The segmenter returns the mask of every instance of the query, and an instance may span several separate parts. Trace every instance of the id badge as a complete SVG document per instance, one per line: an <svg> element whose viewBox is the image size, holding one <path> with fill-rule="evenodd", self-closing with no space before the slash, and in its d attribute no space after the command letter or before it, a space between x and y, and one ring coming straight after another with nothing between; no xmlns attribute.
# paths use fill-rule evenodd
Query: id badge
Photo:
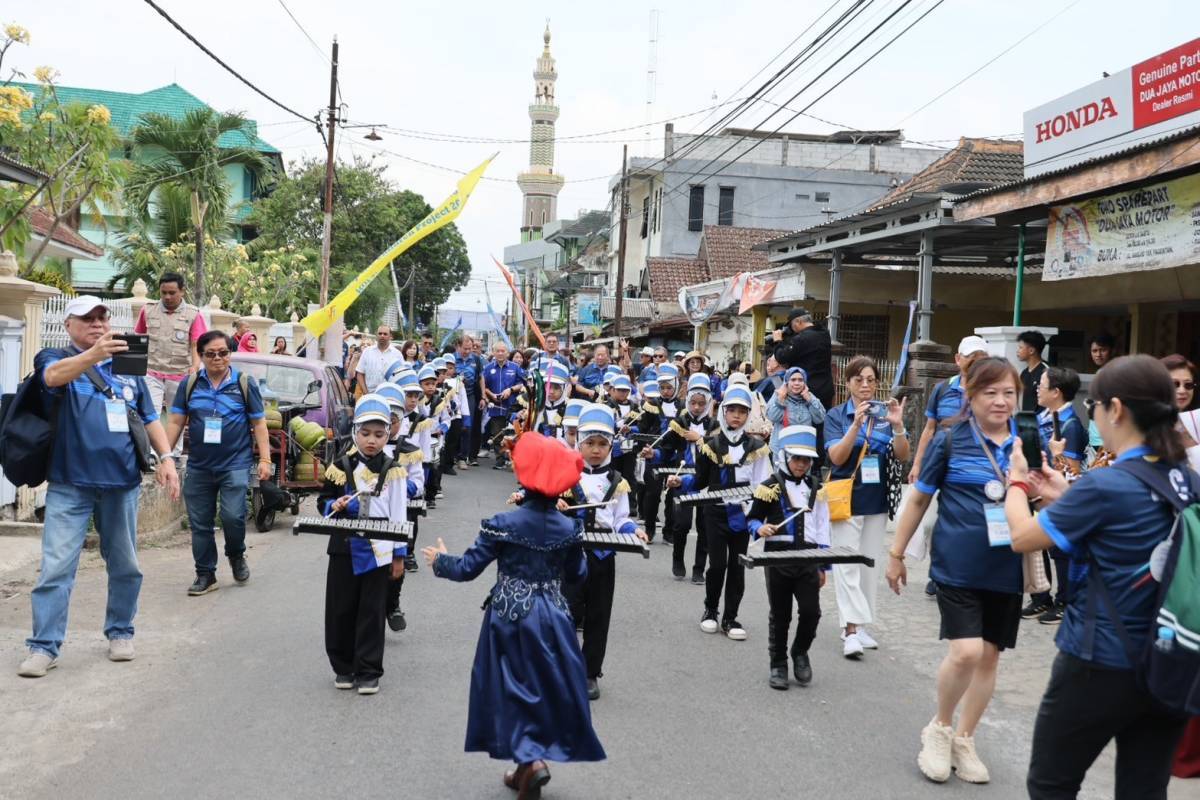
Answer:
<svg viewBox="0 0 1200 800"><path fill-rule="evenodd" d="M880 472L880 464L878 456L868 456L863 459L861 466L861 482L863 485L874 484L879 484L881 479Z"/></svg>
<svg viewBox="0 0 1200 800"><path fill-rule="evenodd" d="M105 400L106 410L106 415L108 431L112 433L126 433L130 432L125 401L120 399Z"/></svg>
<svg viewBox="0 0 1200 800"><path fill-rule="evenodd" d="M1011 532L1007 520L1004 506L997 503L984 505L989 545L993 547L1007 547L1012 545Z"/></svg>
<svg viewBox="0 0 1200 800"><path fill-rule="evenodd" d="M218 417L209 417L204 419L204 425L203 444L221 444L222 418Z"/></svg>

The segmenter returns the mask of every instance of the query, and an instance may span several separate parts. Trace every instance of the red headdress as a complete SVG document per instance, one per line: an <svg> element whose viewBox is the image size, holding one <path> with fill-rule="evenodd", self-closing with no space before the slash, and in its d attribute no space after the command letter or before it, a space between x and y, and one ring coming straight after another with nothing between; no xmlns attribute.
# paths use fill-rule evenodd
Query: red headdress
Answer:
<svg viewBox="0 0 1200 800"><path fill-rule="evenodd" d="M560 442L534 432L526 432L517 439L512 451L514 472L519 483L529 491L551 497L557 497L577 484L583 469L583 460L579 452L568 448Z"/></svg>

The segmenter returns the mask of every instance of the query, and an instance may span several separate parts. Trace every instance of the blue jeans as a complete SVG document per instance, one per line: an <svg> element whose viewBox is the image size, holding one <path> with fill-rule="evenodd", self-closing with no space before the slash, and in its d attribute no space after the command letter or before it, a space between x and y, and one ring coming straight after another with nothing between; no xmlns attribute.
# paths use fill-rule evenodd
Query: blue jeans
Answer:
<svg viewBox="0 0 1200 800"><path fill-rule="evenodd" d="M84 488L51 482L47 491L40 577L31 594L33 634L25 643L31 649L57 657L66 634L69 603L89 519L94 515L100 539L100 552L106 563L108 579L107 605L104 633L108 639L133 638L133 624L142 578L136 555L136 521L140 486L124 490Z"/></svg>
<svg viewBox="0 0 1200 800"><path fill-rule="evenodd" d="M225 541L225 555L230 558L243 555L245 548L245 538L249 468L235 469L216 472L188 467L184 482L183 491L191 533L196 573L216 574L217 552L214 529L218 495L220 499L220 512Z"/></svg>

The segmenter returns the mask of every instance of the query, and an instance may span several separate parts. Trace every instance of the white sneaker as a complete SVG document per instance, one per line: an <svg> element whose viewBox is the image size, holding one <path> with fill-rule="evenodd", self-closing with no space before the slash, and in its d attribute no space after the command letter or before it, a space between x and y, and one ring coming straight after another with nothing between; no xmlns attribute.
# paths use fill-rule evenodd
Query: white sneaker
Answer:
<svg viewBox="0 0 1200 800"><path fill-rule="evenodd" d="M843 642L843 654L845 658L852 659L856 659L862 656L864 652L864 648L859 639L857 634L849 634L844 637Z"/></svg>
<svg viewBox="0 0 1200 800"><path fill-rule="evenodd" d="M918 765L922 773L930 780L941 783L949 778L952 766L952 748L954 740L953 728L939 724L936 720L932 720L921 732L922 748L918 756Z"/></svg>
<svg viewBox="0 0 1200 800"><path fill-rule="evenodd" d="M441 500L440 499L445 499L445 495L443 491L439 490L435 495L435 499Z"/></svg>
<svg viewBox="0 0 1200 800"><path fill-rule="evenodd" d="M702 632L709 634L714 634L718 632L719 626L715 612L710 612L706 611L701 621L700 626Z"/></svg>
<svg viewBox="0 0 1200 800"><path fill-rule="evenodd" d="M744 641L747 637L747 632L736 620L727 624L724 630L726 635L730 640L739 641Z"/></svg>
<svg viewBox="0 0 1200 800"><path fill-rule="evenodd" d="M878 642L869 635L865 628L858 626L855 634L864 649L878 649Z"/></svg>
<svg viewBox="0 0 1200 800"><path fill-rule="evenodd" d="M966 782L975 783L988 783L990 779L989 772L976 753L973 737L957 736L953 738L951 760L952 766L958 777Z"/></svg>
<svg viewBox="0 0 1200 800"><path fill-rule="evenodd" d="M41 651L30 651L29 656L19 665L18 675L22 677L35 678L44 677L49 670L57 667L57 659Z"/></svg>
<svg viewBox="0 0 1200 800"><path fill-rule="evenodd" d="M109 651L108 656L109 660L116 662L124 662L133 660L135 656L133 640L130 638L109 639Z"/></svg>

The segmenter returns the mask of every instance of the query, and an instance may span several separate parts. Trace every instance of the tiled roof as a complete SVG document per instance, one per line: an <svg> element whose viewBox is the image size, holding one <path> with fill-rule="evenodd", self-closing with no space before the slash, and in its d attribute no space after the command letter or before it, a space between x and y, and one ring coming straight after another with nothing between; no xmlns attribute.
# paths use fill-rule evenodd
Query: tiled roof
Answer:
<svg viewBox="0 0 1200 800"><path fill-rule="evenodd" d="M86 105L101 104L111 112L111 123L122 137L129 136L144 114L154 112L165 114L178 119L192 109L207 107L205 103L177 84L173 83L147 92L133 93L76 87L56 86L55 91L63 104L78 102ZM269 154L279 154L279 150L255 135L248 138L238 130L221 135L219 146L227 148L245 147ZM15 82L11 85L25 89L36 97L40 96L42 89L38 84ZM256 131L254 124L251 120L251 128Z"/></svg>
<svg viewBox="0 0 1200 800"><path fill-rule="evenodd" d="M646 267L648 273L651 299L661 302L669 302L677 300L680 287L706 282L709 278L706 266L700 259L693 258L652 257L647 259Z"/></svg>
<svg viewBox="0 0 1200 800"><path fill-rule="evenodd" d="M22 183L34 184L47 178L46 174L10 156L0 153L0 178L11 180Z"/></svg>
<svg viewBox="0 0 1200 800"><path fill-rule="evenodd" d="M53 234L52 240L59 243L90 254L97 259L105 253L103 249L80 235L77 231L65 222L60 222ZM30 221L33 231L44 238L53 225L54 216L40 206L31 206L25 212Z"/></svg>
<svg viewBox="0 0 1200 800"><path fill-rule="evenodd" d="M707 263L708 281L729 277L741 272L764 270L770 266L766 252L750 250L755 245L787 234L791 231L718 225L705 227L699 257Z"/></svg>
<svg viewBox="0 0 1200 800"><path fill-rule="evenodd" d="M987 185L996 185L1022 179L1024 173L1023 142L962 137L956 147L880 199L873 208L889 205L918 193L940 193L948 187L970 185L972 191Z"/></svg>

